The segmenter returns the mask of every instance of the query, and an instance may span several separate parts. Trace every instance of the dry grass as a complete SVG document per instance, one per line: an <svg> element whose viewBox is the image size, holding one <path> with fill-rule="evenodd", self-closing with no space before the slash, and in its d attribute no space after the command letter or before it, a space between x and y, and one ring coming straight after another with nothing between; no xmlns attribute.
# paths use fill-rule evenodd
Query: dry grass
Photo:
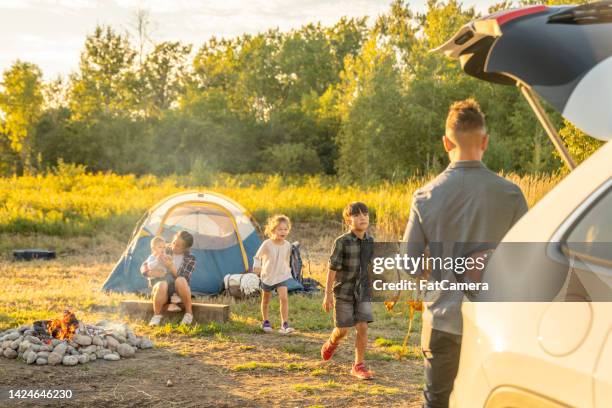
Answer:
<svg viewBox="0 0 612 408"><path fill-rule="evenodd" d="M41 387L67 387L78 391L79 398L72 402L74 406L95 406L103 401L112 401L114 406L168 406L165 384L168 378L174 382L175 401L189 405L197 401L205 406L213 406L219 395L227 396L227 388L230 383L234 405L249 406L275 405L284 402L289 406L418 406L420 402L419 389L421 383L420 360L399 361L392 351L371 344L366 358L379 375L376 382L356 386L348 374L353 356L354 333L350 335L330 364L320 362L320 347L333 326L331 317L321 310L321 296L290 296L290 317L298 332L288 337L277 334L260 334L259 299L236 302L222 297L215 301L231 303L231 319L229 323L186 326L170 323L155 329L148 328L145 321L125 319L117 314L118 302L135 296L103 293L99 289L125 245L112 236L67 238L0 234L2 248L37 245L59 249L60 257L53 261L13 262L6 258L0 259L0 330L41 319L57 317L66 306L74 309L79 318L89 322L105 319L126 321L137 333L151 336L157 346L153 351L140 353L134 360L123 360L115 365L96 362L75 370L67 377L65 370L45 372L45 367L33 367L0 358L0 383L23 388L34 381ZM312 275L321 280L329 246L339 227L335 224L303 224L297 223L290 238L301 240L310 251ZM406 329L404 316L388 314L382 304L375 304L375 322L370 329L370 338L401 339ZM276 296L271 303L271 323L278 328L278 302ZM415 347L418 336L414 336L411 343Z"/></svg>
<svg viewBox="0 0 612 408"><path fill-rule="evenodd" d="M431 177L415 177L398 184L384 183L370 186L340 185L333 178L318 176L284 179L279 176L247 175L239 176L217 175L208 185L200 185L190 178L178 177L158 178L154 176L135 177L110 174L86 174L82 168L64 164L55 174L6 178L0 178L0 232L25 233L41 233L49 235L97 235L102 231L119 237L128 235L136 221L147 209L166 196L187 189L210 189L233 198L250 210L262 224L268 216L275 213L284 213L295 221L304 222L341 222L341 210L347 203L357 200L366 202L372 210L372 221L378 225L379 238L392 239L399 238L406 223L413 193L419 187L426 183ZM511 174L506 176L517 183L524 192L530 204L535 203L560 180L560 175L533 175L519 176Z"/></svg>

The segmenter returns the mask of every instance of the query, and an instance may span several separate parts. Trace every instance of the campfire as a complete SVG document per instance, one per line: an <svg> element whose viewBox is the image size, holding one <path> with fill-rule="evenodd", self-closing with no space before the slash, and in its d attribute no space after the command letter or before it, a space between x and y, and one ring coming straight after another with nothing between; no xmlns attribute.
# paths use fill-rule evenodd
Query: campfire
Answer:
<svg viewBox="0 0 612 408"><path fill-rule="evenodd" d="M47 323L47 330L50 336L60 340L68 339L72 339L75 333L78 328L79 323L74 313L69 310L63 312L63 317L60 319L53 319Z"/></svg>
<svg viewBox="0 0 612 408"><path fill-rule="evenodd" d="M30 325L26 325L0 333L0 355L10 359L20 358L28 364L47 365L71 365L83 364L100 359L113 361L134 356L137 350L153 347L153 343L147 338L136 336L126 324L103 321L95 325L87 324L78 320L75 314L69 310L65 310L61 318L36 321Z"/></svg>

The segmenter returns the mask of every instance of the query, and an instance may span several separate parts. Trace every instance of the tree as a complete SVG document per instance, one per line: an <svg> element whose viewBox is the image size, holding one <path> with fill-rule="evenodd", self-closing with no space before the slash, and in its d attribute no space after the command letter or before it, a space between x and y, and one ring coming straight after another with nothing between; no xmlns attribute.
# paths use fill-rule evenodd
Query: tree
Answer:
<svg viewBox="0 0 612 408"><path fill-rule="evenodd" d="M36 65L18 60L8 70L3 73L2 90L0 94L0 108L5 116L2 125L2 132L8 136L11 149L19 155L22 171L29 174L33 170L32 159L36 124L40 117L43 109L42 74L40 69Z"/></svg>
<svg viewBox="0 0 612 408"><path fill-rule="evenodd" d="M85 49L81 54L79 72L71 77L71 102L70 107L76 119L88 118L98 113L111 114L117 114L134 113L135 88L137 84L133 62L137 53L132 48L126 35L119 34L110 27L97 26L93 34L88 36L85 42Z"/></svg>
<svg viewBox="0 0 612 408"><path fill-rule="evenodd" d="M408 169L405 165L411 156L410 139L405 138L405 133L408 128L403 110L404 100L395 53L389 46L377 47L377 37L373 35L365 44L362 53L355 59L347 58L343 75L344 80L341 86L342 100L339 108L342 119L342 127L338 136L339 151L338 170L342 177L351 181L364 183L384 178L391 178Z"/></svg>
<svg viewBox="0 0 612 408"><path fill-rule="evenodd" d="M141 77L144 89L143 96L143 102L145 111L147 116L158 116L163 111L170 108L175 101L176 103L184 85L184 78L187 68L187 59L191 51L191 45L184 45L179 42L163 42L156 45L153 51L147 55L141 70Z"/></svg>

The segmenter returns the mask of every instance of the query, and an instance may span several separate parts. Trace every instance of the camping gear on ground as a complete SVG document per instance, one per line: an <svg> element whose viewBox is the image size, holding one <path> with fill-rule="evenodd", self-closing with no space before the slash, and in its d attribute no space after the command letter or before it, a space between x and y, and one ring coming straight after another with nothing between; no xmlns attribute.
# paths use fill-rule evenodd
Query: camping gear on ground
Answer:
<svg viewBox="0 0 612 408"><path fill-rule="evenodd" d="M302 282L303 290L306 294L307 293L319 292L322 287L321 283L316 280L312 278L304 278Z"/></svg>
<svg viewBox="0 0 612 408"><path fill-rule="evenodd" d="M169 243L177 231L186 230L194 236L194 243L190 251L196 258L196 268L191 277L190 286L194 295L208 295L220 293L223 289L223 279L225 275L246 273L252 269L253 257L261 243L254 219L240 204L223 195L207 191L191 191L176 194L166 198L147 211L136 226L131 239L125 251L104 284L102 290L121 292L148 292L147 280L140 274L140 266L150 253L150 243L153 236L160 235Z"/></svg>
<svg viewBox="0 0 612 408"><path fill-rule="evenodd" d="M311 293L320 291L319 287L322 286L319 282L312 278L303 278L303 262L301 254L301 250L305 250L298 241L292 243L290 262L292 276L293 278L288 286L288 291L290 292ZM310 262L307 251L308 272L310 276Z"/></svg>
<svg viewBox="0 0 612 408"><path fill-rule="evenodd" d="M302 272L303 264L300 251L300 243L297 241L293 243L292 242L291 247L290 264L292 276L294 279L300 283L302 282Z"/></svg>
<svg viewBox="0 0 612 408"><path fill-rule="evenodd" d="M259 277L254 273L246 273L242 274L236 274L226 275L223 280L225 290L232 296L236 298L243 298L259 293L260 283Z"/></svg>
<svg viewBox="0 0 612 408"><path fill-rule="evenodd" d="M537 94L545 100L566 119L591 136L604 140L612 139L612 122L609 117L612 99L612 24L604 24L612 20L612 1L602 1L576 6L550 6L538 5L512 10L505 10L470 22L463 27L447 42L434 50L452 58L458 58L462 68L467 74L488 82L518 86L570 170L576 166L560 138L552 122L538 100Z"/></svg>
<svg viewBox="0 0 612 408"><path fill-rule="evenodd" d="M21 249L19 250L14 250L13 253L14 260L19 261L29 261L39 259L46 260L55 259L56 255L55 251L46 250L42 249Z"/></svg>

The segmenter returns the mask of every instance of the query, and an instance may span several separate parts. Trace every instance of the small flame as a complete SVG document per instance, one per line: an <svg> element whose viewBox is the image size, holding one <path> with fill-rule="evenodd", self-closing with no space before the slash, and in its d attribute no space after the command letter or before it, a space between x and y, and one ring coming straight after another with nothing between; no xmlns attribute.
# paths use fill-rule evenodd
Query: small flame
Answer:
<svg viewBox="0 0 612 408"><path fill-rule="evenodd" d="M61 319L53 319L47 323L47 330L50 335L55 338L61 340L67 339L71 339L74 335L78 327L79 323L74 313L69 310L65 310Z"/></svg>

